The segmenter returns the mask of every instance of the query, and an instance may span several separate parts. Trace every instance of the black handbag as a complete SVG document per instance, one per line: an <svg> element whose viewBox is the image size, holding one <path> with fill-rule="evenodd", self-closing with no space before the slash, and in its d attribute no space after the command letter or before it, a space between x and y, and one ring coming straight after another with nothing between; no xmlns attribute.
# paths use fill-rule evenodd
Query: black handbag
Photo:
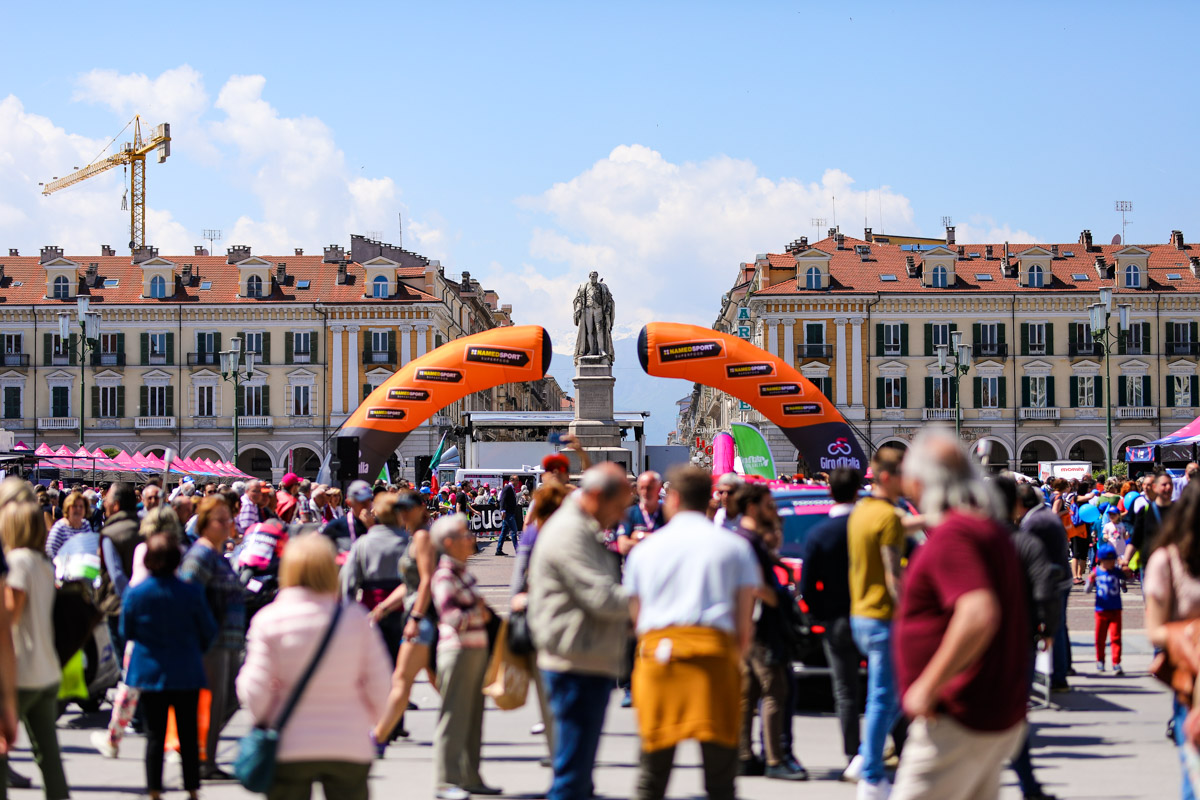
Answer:
<svg viewBox="0 0 1200 800"><path fill-rule="evenodd" d="M249 791L266 794L273 785L277 763L277 751L280 734L287 722L322 658L336 628L342 612L342 605L339 601L321 643L305 672L294 688L275 725L270 727L256 727L239 741L238 752L234 764L234 774L241 785Z"/></svg>
<svg viewBox="0 0 1200 800"><path fill-rule="evenodd" d="M512 612L508 618L507 643L509 651L515 656L526 656L531 654L535 651L528 622L526 610Z"/></svg>

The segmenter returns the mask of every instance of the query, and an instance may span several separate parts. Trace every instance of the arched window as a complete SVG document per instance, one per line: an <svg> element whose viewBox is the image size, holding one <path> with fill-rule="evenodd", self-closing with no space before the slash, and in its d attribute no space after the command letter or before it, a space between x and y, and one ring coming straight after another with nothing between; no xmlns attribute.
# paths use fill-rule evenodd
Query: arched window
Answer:
<svg viewBox="0 0 1200 800"><path fill-rule="evenodd" d="M932 275L932 286L935 288L946 288L947 284L947 270L942 264L934 267Z"/></svg>
<svg viewBox="0 0 1200 800"><path fill-rule="evenodd" d="M1125 270L1125 288L1140 288L1140 269L1137 264L1130 263Z"/></svg>
<svg viewBox="0 0 1200 800"><path fill-rule="evenodd" d="M1028 271L1028 278L1027 285L1031 288L1043 288L1044 284L1044 273L1042 267L1037 264L1033 264Z"/></svg>
<svg viewBox="0 0 1200 800"><path fill-rule="evenodd" d="M821 270L817 267L813 266L808 269L806 275L806 288L810 290L818 290L822 288L822 279Z"/></svg>
<svg viewBox="0 0 1200 800"><path fill-rule="evenodd" d="M164 277L160 276L155 276L151 279L150 286L150 298L165 298L166 294L166 283Z"/></svg>
<svg viewBox="0 0 1200 800"><path fill-rule="evenodd" d="M56 299L69 299L69 283L67 277L60 275L53 280L53 297Z"/></svg>
<svg viewBox="0 0 1200 800"><path fill-rule="evenodd" d="M373 281L373 291L372 296L380 299L389 297L388 277L379 274Z"/></svg>
<svg viewBox="0 0 1200 800"><path fill-rule="evenodd" d="M254 275L248 276L246 287L246 296L250 298L261 298L263 295L263 283L261 277Z"/></svg>

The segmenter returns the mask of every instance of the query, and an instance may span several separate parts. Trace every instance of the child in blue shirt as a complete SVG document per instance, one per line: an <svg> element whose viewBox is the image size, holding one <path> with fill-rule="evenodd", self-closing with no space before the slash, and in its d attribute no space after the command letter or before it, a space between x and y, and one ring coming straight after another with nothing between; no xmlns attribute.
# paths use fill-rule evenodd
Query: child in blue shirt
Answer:
<svg viewBox="0 0 1200 800"><path fill-rule="evenodd" d="M1098 549L1098 563L1089 578L1095 589L1095 638L1098 672L1103 672L1105 668L1106 641L1111 638L1113 670L1115 675L1124 675L1120 664L1121 656L1122 600L1123 583L1121 574L1116 565L1117 554L1112 544L1104 541Z"/></svg>

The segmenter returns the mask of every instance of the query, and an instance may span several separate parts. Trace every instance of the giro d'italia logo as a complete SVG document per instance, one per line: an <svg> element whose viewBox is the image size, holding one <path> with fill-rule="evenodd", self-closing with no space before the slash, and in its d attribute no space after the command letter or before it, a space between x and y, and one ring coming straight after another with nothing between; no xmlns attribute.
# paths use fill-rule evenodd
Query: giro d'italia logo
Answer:
<svg viewBox="0 0 1200 800"><path fill-rule="evenodd" d="M829 454L833 456L848 455L852 452L852 448L846 437L840 437L832 442L827 448Z"/></svg>
<svg viewBox="0 0 1200 800"><path fill-rule="evenodd" d="M846 437L839 437L827 446L827 451L831 457L820 456L820 470L830 470L842 467L846 467L861 470L862 466L860 459L852 455L854 448Z"/></svg>

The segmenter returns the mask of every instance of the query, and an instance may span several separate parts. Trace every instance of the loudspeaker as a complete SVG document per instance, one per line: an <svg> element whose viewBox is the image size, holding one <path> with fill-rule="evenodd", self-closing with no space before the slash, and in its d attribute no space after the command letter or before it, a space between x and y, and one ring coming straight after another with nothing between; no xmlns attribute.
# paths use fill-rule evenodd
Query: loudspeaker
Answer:
<svg viewBox="0 0 1200 800"><path fill-rule="evenodd" d="M359 438L354 436L337 438L336 459L339 463L335 478L343 481L358 479L359 453Z"/></svg>
<svg viewBox="0 0 1200 800"><path fill-rule="evenodd" d="M415 480L418 488L422 481L431 479L430 472L431 456L419 455L414 457L415 471Z"/></svg>

